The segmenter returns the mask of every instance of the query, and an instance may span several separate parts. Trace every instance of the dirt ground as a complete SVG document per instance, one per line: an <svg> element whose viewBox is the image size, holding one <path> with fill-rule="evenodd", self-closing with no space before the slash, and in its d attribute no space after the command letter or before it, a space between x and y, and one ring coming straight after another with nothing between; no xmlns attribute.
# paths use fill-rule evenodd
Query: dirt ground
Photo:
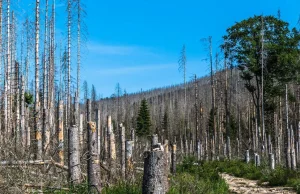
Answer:
<svg viewBox="0 0 300 194"><path fill-rule="evenodd" d="M245 179L243 178L239 178L226 174L225 174L220 175L224 178L229 186L229 188L230 192L240 194L250 194L254 193L271 194L296 194L296 192L291 189L292 188L286 187L272 187L264 186L266 187L257 184L257 181Z"/></svg>

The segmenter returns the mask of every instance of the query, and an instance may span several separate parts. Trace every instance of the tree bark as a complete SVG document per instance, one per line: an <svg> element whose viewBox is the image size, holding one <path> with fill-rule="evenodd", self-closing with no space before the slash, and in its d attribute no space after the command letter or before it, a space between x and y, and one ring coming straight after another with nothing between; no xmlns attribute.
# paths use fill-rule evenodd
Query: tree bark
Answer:
<svg viewBox="0 0 300 194"><path fill-rule="evenodd" d="M100 168L97 151L97 143L96 145L97 140L96 125L94 122L88 122L88 138L87 136L88 142L88 153L87 157L88 165L87 164L88 180L89 192L94 193L100 193L101 191L100 172Z"/></svg>
<svg viewBox="0 0 300 194"><path fill-rule="evenodd" d="M133 148L134 142L132 141L127 140L126 143L126 152L125 150L126 156L126 174L125 172L126 176L126 180L132 180L134 179L133 166Z"/></svg>
<svg viewBox="0 0 300 194"><path fill-rule="evenodd" d="M69 129L68 136L69 142L68 140L69 146L68 154L69 156L69 179L71 183L75 185L81 183L81 176L80 159L79 144L78 131L78 127L75 125L74 125L70 128Z"/></svg>
<svg viewBox="0 0 300 194"><path fill-rule="evenodd" d="M172 145L171 160L171 173L174 174L176 173L176 144L174 144Z"/></svg>
<svg viewBox="0 0 300 194"><path fill-rule="evenodd" d="M21 107L20 106L21 112L21 120L20 124L21 136L21 140L22 144L21 144L24 148L26 145L26 137L25 120L25 95L24 97L25 93L25 81L23 75L21 78Z"/></svg>
<svg viewBox="0 0 300 194"><path fill-rule="evenodd" d="M36 32L35 33L35 114L35 137L37 145L37 150L36 157L37 159L41 159L42 155L42 136L40 124L40 111L39 86L39 38L40 26L39 22L40 18L39 12L40 14L40 0L36 0L36 9L35 28Z"/></svg>
<svg viewBox="0 0 300 194"><path fill-rule="evenodd" d="M125 165L125 146L126 148L125 143L125 128L121 123L120 126L119 125L121 132L120 138L121 146L121 175L124 180L125 177L125 168L126 170Z"/></svg>
<svg viewBox="0 0 300 194"><path fill-rule="evenodd" d="M158 150L154 151L146 151L144 154L145 157L144 162L144 171L143 180L142 193L145 194L163 194L167 192L167 189L165 185L165 175L164 171L165 159L164 152L161 150Z"/></svg>
<svg viewBox="0 0 300 194"><path fill-rule="evenodd" d="M58 110L58 153L59 163L62 165L64 165L64 131L63 126L64 128L63 115L64 112L63 107L64 109L63 101L61 100L59 101Z"/></svg>
<svg viewBox="0 0 300 194"><path fill-rule="evenodd" d="M100 161L101 147L101 125L100 120L101 122L100 117L100 110L98 109L96 109L95 112L96 127L97 131L97 150L99 159Z"/></svg>

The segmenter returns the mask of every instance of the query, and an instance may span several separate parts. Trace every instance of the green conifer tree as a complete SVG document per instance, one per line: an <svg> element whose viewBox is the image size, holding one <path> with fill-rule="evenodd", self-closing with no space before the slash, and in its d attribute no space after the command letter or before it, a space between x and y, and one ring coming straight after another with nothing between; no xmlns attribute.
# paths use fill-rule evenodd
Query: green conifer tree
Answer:
<svg viewBox="0 0 300 194"><path fill-rule="evenodd" d="M151 125L150 114L148 107L147 101L144 98L141 103L141 104L139 112L137 119L137 125L136 132L138 137L145 137L149 135L150 135L151 131L150 130Z"/></svg>

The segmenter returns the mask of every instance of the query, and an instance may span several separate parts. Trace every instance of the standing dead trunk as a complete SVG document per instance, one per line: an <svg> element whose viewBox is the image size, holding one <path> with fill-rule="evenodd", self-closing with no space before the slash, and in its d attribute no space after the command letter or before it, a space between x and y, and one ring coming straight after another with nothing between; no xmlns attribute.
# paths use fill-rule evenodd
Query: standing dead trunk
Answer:
<svg viewBox="0 0 300 194"><path fill-rule="evenodd" d="M21 108L20 106L21 112L21 120L20 124L21 136L21 140L22 144L20 145L25 146L26 146L26 139L25 118L25 81L23 75L21 78L21 85L22 83L21 90Z"/></svg>
<svg viewBox="0 0 300 194"><path fill-rule="evenodd" d="M44 109L43 112L43 137L44 135L43 142L43 150L45 155L48 155L49 151L50 140L50 136L49 121L49 111L48 109Z"/></svg>
<svg viewBox="0 0 300 194"><path fill-rule="evenodd" d="M291 126L291 139L290 137L291 144L290 142L291 148L291 164L292 170L296 170L296 166L297 166L296 161L295 146L294 135L294 131Z"/></svg>
<svg viewBox="0 0 300 194"><path fill-rule="evenodd" d="M64 131L63 126L64 128L63 115L63 111L64 113L63 107L64 109L63 101L61 100L59 101L58 110L58 153L59 163L62 165L64 165Z"/></svg>
<svg viewBox="0 0 300 194"><path fill-rule="evenodd" d="M164 184L167 191L169 189L168 176L170 172L170 159L169 146L169 142L168 140L164 140L164 145L163 145L165 156L165 174L164 178L165 178L164 182L165 182ZM193 146L192 148L194 148Z"/></svg>
<svg viewBox="0 0 300 194"><path fill-rule="evenodd" d="M152 137L151 145L151 149L158 144L158 135L157 134L153 134Z"/></svg>
<svg viewBox="0 0 300 194"><path fill-rule="evenodd" d="M99 158L100 161L101 144L101 131L100 116L100 110L98 109L96 109L95 112L96 127L97 133L97 151Z"/></svg>
<svg viewBox="0 0 300 194"><path fill-rule="evenodd" d="M291 157L290 152L291 148L290 141L290 136L289 119L289 114L288 116L289 112L288 99L288 87L286 83L286 97L285 95L286 99L285 98L286 102L286 143L285 141L286 149L286 167L289 169L291 169Z"/></svg>
<svg viewBox="0 0 300 194"><path fill-rule="evenodd" d="M79 138L80 146L82 149L84 141L83 124L83 114L80 114L79 121Z"/></svg>
<svg viewBox="0 0 300 194"><path fill-rule="evenodd" d="M75 185L81 183L81 176L80 159L79 144L78 131L78 127L75 125L74 125L70 128L69 129L68 136L69 142L68 140L69 146L68 145L69 152L68 150L69 160L69 177L70 183Z"/></svg>
<svg viewBox="0 0 300 194"><path fill-rule="evenodd" d="M275 161L274 154L273 153L269 153L269 165L271 170L274 170L275 168Z"/></svg>
<svg viewBox="0 0 300 194"><path fill-rule="evenodd" d="M87 99L87 104L86 111L87 109L86 116L86 121L89 122L91 121L91 114L92 116L91 111L91 103L90 99Z"/></svg>
<svg viewBox="0 0 300 194"><path fill-rule="evenodd" d="M126 171L125 175L126 173L126 180L132 180L134 179L133 168L133 148L134 142L132 141L127 140L126 143Z"/></svg>
<svg viewBox="0 0 300 194"><path fill-rule="evenodd" d="M35 127L35 137L37 146L37 150L36 159L41 159L42 153L42 136L40 124L40 111L39 86L39 38L40 26L39 22L40 18L39 14L40 12L39 8L40 10L39 4L40 6L40 0L36 0L36 12L35 31L36 29L35 36L35 114L35 123L34 121Z"/></svg>
<svg viewBox="0 0 300 194"><path fill-rule="evenodd" d="M26 132L26 148L28 149L31 145L31 139L30 132L31 134L31 129L29 126L25 129L27 129Z"/></svg>
<svg viewBox="0 0 300 194"><path fill-rule="evenodd" d="M258 167L260 166L260 155L256 153L255 154L255 166Z"/></svg>
<svg viewBox="0 0 300 194"><path fill-rule="evenodd" d="M176 144L174 144L172 145L171 160L171 173L174 174L176 173Z"/></svg>
<svg viewBox="0 0 300 194"><path fill-rule="evenodd" d="M78 0L77 9L77 101L79 102L80 92L80 74L81 56L81 34L80 36L81 30L81 11L80 0ZM74 113L78 115L76 116L79 116L79 103L76 106L77 112ZM100 142L99 140L98 143Z"/></svg>
<svg viewBox="0 0 300 194"><path fill-rule="evenodd" d="M100 193L101 191L100 172L100 168L97 151L97 143L96 145L97 140L96 125L94 122L88 122L88 138L87 136L88 144L87 166L88 180L89 192L92 193Z"/></svg>
<svg viewBox="0 0 300 194"><path fill-rule="evenodd" d="M109 165L111 170L110 171L109 175L109 179L111 182L113 178L115 173L116 159L116 153L115 138L112 126L111 120L111 116L108 116L108 147Z"/></svg>
<svg viewBox="0 0 300 194"><path fill-rule="evenodd" d="M119 125L121 132L120 138L121 146L121 172L122 178L125 178L125 128L121 123L120 126Z"/></svg>
<svg viewBox="0 0 300 194"><path fill-rule="evenodd" d="M165 185L165 175L164 171L165 159L164 152L161 150L155 150L151 151L146 151L144 154L145 157L144 162L144 171L143 180L142 193L145 194L163 194L167 192L167 189Z"/></svg>
<svg viewBox="0 0 300 194"><path fill-rule="evenodd" d="M71 107L71 20L71 8L72 10L71 0L68 0L68 4L67 8L68 14L68 44L67 61L67 71L68 69L67 78L67 104L66 117L66 122L68 127L70 123ZM89 119L88 121L90 121Z"/></svg>
<svg viewBox="0 0 300 194"><path fill-rule="evenodd" d="M249 163L250 161L250 155L249 150L246 150L245 159L246 163Z"/></svg>

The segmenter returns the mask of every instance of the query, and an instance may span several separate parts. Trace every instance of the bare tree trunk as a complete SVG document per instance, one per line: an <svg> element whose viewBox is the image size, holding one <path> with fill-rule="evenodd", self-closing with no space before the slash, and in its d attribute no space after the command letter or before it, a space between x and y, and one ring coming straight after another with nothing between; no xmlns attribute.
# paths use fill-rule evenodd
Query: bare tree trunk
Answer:
<svg viewBox="0 0 300 194"><path fill-rule="evenodd" d="M48 108L47 105L48 104L47 101L48 94L47 93L47 79L48 75L47 70L47 53L46 55L47 50L48 42L47 44L48 36L47 38L48 32L48 0L45 0L46 7L45 12L45 31L44 36L45 34L44 40L44 44L43 61L43 110L44 110ZM43 118L43 123L46 122ZM45 127L43 130L46 131Z"/></svg>
<svg viewBox="0 0 300 194"><path fill-rule="evenodd" d="M63 104L63 100L61 100L59 101L58 110L58 151L59 163L62 165L64 165L64 128L63 130L64 124L63 117L64 109L63 111L64 106Z"/></svg>
<svg viewBox="0 0 300 194"><path fill-rule="evenodd" d="M43 114L43 137L44 135L43 142L43 150L45 155L48 155L49 151L50 140L50 136L49 121L49 114L48 109L44 109Z"/></svg>
<svg viewBox="0 0 300 194"><path fill-rule="evenodd" d="M31 134L31 129L28 125L26 132L26 148L28 149L31 145L31 139L30 132Z"/></svg>
<svg viewBox="0 0 300 194"><path fill-rule="evenodd" d="M113 178L115 173L116 159L116 153L115 138L112 126L111 120L111 116L108 116L108 142L109 150L108 148L109 155L108 153L109 159L109 165L111 170L109 174L109 179L111 182Z"/></svg>
<svg viewBox="0 0 300 194"><path fill-rule="evenodd" d="M126 143L126 153L125 151L126 155L126 174L125 172L126 176L126 180L132 180L134 179L133 166L133 148L134 142L132 141L127 140Z"/></svg>
<svg viewBox="0 0 300 194"><path fill-rule="evenodd" d="M68 144L69 142L69 153L68 151L69 157L69 179L72 185L73 184L77 184L81 183L81 176L80 159L79 144L78 131L78 127L74 125L69 129L68 136L69 136L68 140L69 138Z"/></svg>
<svg viewBox="0 0 300 194"><path fill-rule="evenodd" d="M285 142L286 146L286 167L289 169L291 169L291 157L290 152L291 148L290 141L290 133L289 122L289 118L288 114L289 112L288 108L289 110L288 103L288 87L286 83L286 144Z"/></svg>
<svg viewBox="0 0 300 194"><path fill-rule="evenodd" d="M94 193L100 193L101 191L100 172L100 167L98 157L96 144L97 140L96 125L94 122L88 122L88 138L87 136L88 142L88 154L87 158L88 164L87 168L88 176L88 180L89 192Z"/></svg>
<svg viewBox="0 0 300 194"><path fill-rule="evenodd" d="M70 120L69 122L71 111L70 113L71 107L71 0L68 0L68 8L67 6L68 14L68 46L67 59L68 69L67 86L67 117L66 122L68 126L70 124Z"/></svg>
<svg viewBox="0 0 300 194"><path fill-rule="evenodd" d="M21 107L20 106L21 112L21 120L20 124L21 138L21 143L22 141L21 145L25 147L26 145L26 140L25 123L25 96L24 98L25 90L25 81L23 75L21 78Z"/></svg>
<svg viewBox="0 0 300 194"><path fill-rule="evenodd" d="M80 114L79 127L79 137L80 147L82 148L84 143L84 139L83 126L83 114Z"/></svg>
<svg viewBox="0 0 300 194"><path fill-rule="evenodd" d="M91 103L90 99L87 99L87 107L86 118L87 122L90 122L91 120Z"/></svg>
<svg viewBox="0 0 300 194"><path fill-rule="evenodd" d="M296 166L297 166L296 162L295 147L294 131L291 127L291 136L290 140L291 144L290 142L291 148L291 164L292 170L296 170Z"/></svg>
<svg viewBox="0 0 300 194"><path fill-rule="evenodd" d="M42 136L40 124L40 108L39 89L39 38L40 26L39 22L40 18L39 14L40 10L39 9L40 1L38 0L36 0L36 16L35 27L36 31L35 36L35 129L36 137L35 137L37 145L37 153L36 157L37 159L41 159L42 153Z"/></svg>
<svg viewBox="0 0 300 194"><path fill-rule="evenodd" d="M260 155L256 153L255 154L255 166L258 167L260 166Z"/></svg>
<svg viewBox="0 0 300 194"><path fill-rule="evenodd" d="M171 173L174 174L176 173L176 144L174 144L172 145L171 160Z"/></svg>
<svg viewBox="0 0 300 194"><path fill-rule="evenodd" d="M81 30L81 11L80 0L78 0L77 11L77 44L77 100L79 103L80 94L80 74L81 56L81 34L80 36ZM78 112L75 112L75 115L76 113L79 117L79 104L78 104L76 108L77 108ZM101 141L98 141L98 145L99 143Z"/></svg>
<svg viewBox="0 0 300 194"><path fill-rule="evenodd" d="M165 176L164 169L165 159L164 152L161 150L157 150L153 151L146 151L144 155L144 171L143 180L142 193L145 194L162 194L167 192L167 189L165 185Z"/></svg>
<svg viewBox="0 0 300 194"><path fill-rule="evenodd" d="M269 153L269 161L270 169L273 170L275 169L275 161L274 154L273 153Z"/></svg>
<svg viewBox="0 0 300 194"><path fill-rule="evenodd" d="M153 134L152 136L151 143L151 149L154 149L152 148L158 144L158 135L157 134Z"/></svg>
<svg viewBox="0 0 300 194"><path fill-rule="evenodd" d="M6 82L5 77L5 61L3 64L3 48L2 44L4 44L2 38L2 33L3 15L2 11L3 7L3 0L0 0L0 60L1 58L0 65L0 69L4 69L4 75L1 76L5 79L0 78L2 79L0 80ZM1 121L0 126L1 130L0 137L0 143L3 145L6 132L6 125L7 121L5 119L4 122L4 130L3 132L2 125L2 115L1 117ZM3 105L3 101L1 104L2 106L4 105L4 113L8 114L7 113L6 109L7 104L5 103L6 97L6 92L5 90L0 92L2 97L4 96L4 103ZM6 116L8 115L4 115L4 118L8 117ZM5 83L4 85L4 89L6 89L5 87Z"/></svg>
<svg viewBox="0 0 300 194"><path fill-rule="evenodd" d="M249 163L250 161L250 157L249 150L246 150L245 159L246 163Z"/></svg>
<svg viewBox="0 0 300 194"><path fill-rule="evenodd" d="M101 145L101 131L100 116L100 111L101 110L97 109L96 108L95 113L96 126L97 132L97 150L99 158L100 161Z"/></svg>
<svg viewBox="0 0 300 194"><path fill-rule="evenodd" d="M125 128L121 123L120 126L119 126L121 130L120 140L121 144L121 175L124 180L125 177L125 168L126 170L125 165Z"/></svg>

